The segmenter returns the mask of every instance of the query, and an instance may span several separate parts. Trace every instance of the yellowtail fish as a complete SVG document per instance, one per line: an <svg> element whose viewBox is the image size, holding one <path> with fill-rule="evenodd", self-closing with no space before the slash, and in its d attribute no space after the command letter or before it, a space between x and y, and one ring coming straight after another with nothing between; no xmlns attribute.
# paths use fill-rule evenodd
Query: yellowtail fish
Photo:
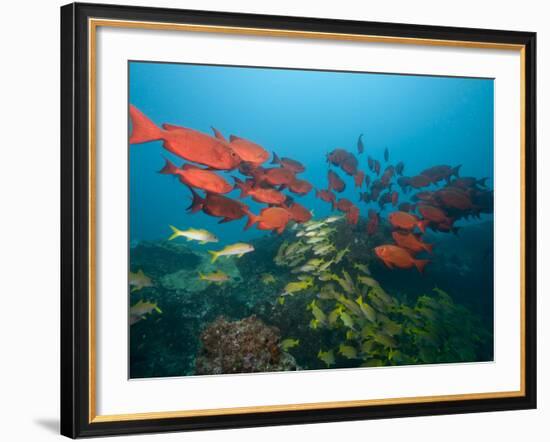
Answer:
<svg viewBox="0 0 550 442"><path fill-rule="evenodd" d="M333 245L329 244L319 247L315 248L314 249L314 254L320 256L324 256L330 253L335 251L336 249Z"/></svg>
<svg viewBox="0 0 550 442"><path fill-rule="evenodd" d="M152 313L153 311L157 311L158 313L162 313L161 309L158 307L157 303L152 303L154 302L140 300L137 303L130 307L130 326L138 322L142 319L146 319L145 315Z"/></svg>
<svg viewBox="0 0 550 442"><path fill-rule="evenodd" d="M360 263L354 263L353 267L358 270L368 275L370 275L371 274L369 269L367 265Z"/></svg>
<svg viewBox="0 0 550 442"><path fill-rule="evenodd" d="M319 326L319 321L316 319L312 319L309 324L310 328L314 330L318 328Z"/></svg>
<svg viewBox="0 0 550 442"><path fill-rule="evenodd" d="M314 299L308 306L315 318L318 322L318 324L325 325L327 321L327 317L325 313L318 307Z"/></svg>
<svg viewBox="0 0 550 442"><path fill-rule="evenodd" d="M338 252L334 260L335 263L339 263L343 258L349 251L349 247L346 247L346 248Z"/></svg>
<svg viewBox="0 0 550 442"><path fill-rule="evenodd" d="M325 221L317 221L315 222L310 222L310 224L306 225L305 228L306 231L311 231L319 228L325 225L326 224Z"/></svg>
<svg viewBox="0 0 550 442"><path fill-rule="evenodd" d="M312 272L316 270L316 267L314 266L305 264L290 271L294 274L296 273L300 273L302 272L307 273Z"/></svg>
<svg viewBox="0 0 550 442"><path fill-rule="evenodd" d="M357 277L358 281L365 285L369 287L377 288L380 287L379 283L374 279L371 277L363 276L361 275Z"/></svg>
<svg viewBox="0 0 550 442"><path fill-rule="evenodd" d="M325 351L319 350L317 357L326 364L327 368L335 364L335 358L334 351L332 350Z"/></svg>
<svg viewBox="0 0 550 442"><path fill-rule="evenodd" d="M342 307L340 306L331 311L328 316L328 324L331 326L335 324L339 317L342 310Z"/></svg>
<svg viewBox="0 0 550 442"><path fill-rule="evenodd" d="M352 294L353 294L355 290L354 286L349 284L347 280L339 277L336 275L334 275L333 279L338 282L338 283L347 293Z"/></svg>
<svg viewBox="0 0 550 442"><path fill-rule="evenodd" d="M322 237L312 237L307 239L306 242L309 244L317 244L326 241L326 239L325 238L321 236Z"/></svg>
<svg viewBox="0 0 550 442"><path fill-rule="evenodd" d="M219 242L218 238L213 234L203 229L195 229L191 228L184 231L171 225L169 226L173 232L169 239L172 240L178 237L185 237L188 241L193 240L199 241L201 245L202 244L213 242Z"/></svg>
<svg viewBox="0 0 550 442"><path fill-rule="evenodd" d="M230 279L229 275L219 270L215 271L208 274L203 274L199 271L199 278L202 280L219 283L227 281Z"/></svg>
<svg viewBox="0 0 550 442"><path fill-rule="evenodd" d="M376 333L374 336L375 341L376 341L381 344L385 347L396 347L397 345L396 341L390 336L384 333Z"/></svg>
<svg viewBox="0 0 550 442"><path fill-rule="evenodd" d="M283 351L287 351L291 348L298 346L300 342L299 339L295 339L289 338L284 340L283 340L280 345L280 346Z"/></svg>
<svg viewBox="0 0 550 442"><path fill-rule="evenodd" d="M354 321L350 315L346 312L345 311L341 311L340 314L340 318L346 327L354 329Z"/></svg>
<svg viewBox="0 0 550 442"><path fill-rule="evenodd" d="M357 304L353 301L342 295L338 294L337 298L336 299L340 302L349 310L355 315L359 317L361 317L362 313L360 308L358 304Z"/></svg>
<svg viewBox="0 0 550 442"><path fill-rule="evenodd" d="M286 285L283 292L280 296L292 295L292 294L305 290L313 285L313 281L314 280L311 279L303 281L290 282Z"/></svg>
<svg viewBox="0 0 550 442"><path fill-rule="evenodd" d="M318 279L321 281L328 281L332 280L332 274L329 272L323 272L318 275ZM321 270L320 268L319 270Z"/></svg>
<svg viewBox="0 0 550 442"><path fill-rule="evenodd" d="M344 218L343 216L331 216L323 220L327 223L333 223L340 220Z"/></svg>
<svg viewBox="0 0 550 442"><path fill-rule="evenodd" d="M242 257L245 254L254 251L254 247L252 245L244 243L238 243L230 245L225 247L219 251L208 251L212 256L212 263L216 261L220 256L226 256L237 255L238 258Z"/></svg>
<svg viewBox="0 0 550 442"><path fill-rule="evenodd" d="M340 344L338 352L348 359L356 359L357 357L357 350L353 347L348 345Z"/></svg>
<svg viewBox="0 0 550 442"><path fill-rule="evenodd" d="M370 322L375 323L376 321L376 313L374 309L367 303L363 302L362 296L359 296L356 301L360 308L362 313Z"/></svg>
<svg viewBox="0 0 550 442"><path fill-rule="evenodd" d="M132 288L131 291L133 292L148 287L152 287L153 285L151 278L144 274L143 270L140 269L137 273L129 272L129 284Z"/></svg>
<svg viewBox="0 0 550 442"><path fill-rule="evenodd" d="M275 278L272 274L268 273L262 273L260 279L261 277L261 282L266 285L275 283L276 282Z"/></svg>

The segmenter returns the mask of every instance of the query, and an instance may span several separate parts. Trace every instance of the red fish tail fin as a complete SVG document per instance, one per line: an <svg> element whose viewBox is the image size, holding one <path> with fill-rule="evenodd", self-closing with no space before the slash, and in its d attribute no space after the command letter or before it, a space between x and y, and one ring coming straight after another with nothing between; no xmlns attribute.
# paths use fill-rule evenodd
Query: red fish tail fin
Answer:
<svg viewBox="0 0 550 442"><path fill-rule="evenodd" d="M422 233L425 233L426 229L430 223L430 221L428 220L422 220L418 221L417 225L419 229Z"/></svg>
<svg viewBox="0 0 550 442"><path fill-rule="evenodd" d="M422 274L424 271L425 266L430 262L429 260L415 259L414 262L414 264L420 273Z"/></svg>
<svg viewBox="0 0 550 442"><path fill-rule="evenodd" d="M163 174L172 175L177 175L179 170L171 161L165 158L165 163L164 167L157 173Z"/></svg>
<svg viewBox="0 0 550 442"><path fill-rule="evenodd" d="M423 243L423 247L428 253L432 254L433 252L433 244Z"/></svg>
<svg viewBox="0 0 550 442"><path fill-rule="evenodd" d="M458 178L459 176L459 171L462 165L459 165L457 166L453 168L452 167L452 172L451 174Z"/></svg>
<svg viewBox="0 0 550 442"><path fill-rule="evenodd" d="M136 144L163 139L163 130L156 126L153 122L134 106L130 104L129 110L132 126L132 132L129 140L130 144Z"/></svg>
<svg viewBox="0 0 550 442"><path fill-rule="evenodd" d="M249 192L251 186L248 185L237 177L233 177L233 178L235 182L234 189L239 189L241 192L239 197L242 198L248 196Z"/></svg>
<svg viewBox="0 0 550 442"><path fill-rule="evenodd" d="M271 164L281 164L281 161L277 154L274 151L273 153L273 158L271 162Z"/></svg>
<svg viewBox="0 0 550 442"><path fill-rule="evenodd" d="M318 198L319 198L319 196L320 194L318 189L315 189L315 197Z"/></svg>
<svg viewBox="0 0 550 442"><path fill-rule="evenodd" d="M247 214L248 218L247 222L244 228L244 230L247 230L251 227L258 222L260 217L255 215L251 212L248 210L246 210L245 213Z"/></svg>
<svg viewBox="0 0 550 442"><path fill-rule="evenodd" d="M191 186L188 186L190 191L191 191L192 197L192 202L191 204L186 210L190 211L191 213L195 213L200 210L204 207L205 199L200 196Z"/></svg>

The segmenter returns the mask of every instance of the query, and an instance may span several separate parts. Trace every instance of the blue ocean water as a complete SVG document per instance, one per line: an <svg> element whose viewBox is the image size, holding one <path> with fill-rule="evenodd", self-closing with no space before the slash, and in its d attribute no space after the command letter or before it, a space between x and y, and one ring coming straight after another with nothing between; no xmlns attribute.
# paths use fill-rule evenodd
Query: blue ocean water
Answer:
<svg viewBox="0 0 550 442"><path fill-rule="evenodd" d="M368 171L366 163L367 155L380 160L384 169L383 152L386 146L390 153L390 163L405 162L405 175L413 176L430 166L442 164L461 165L460 176L489 177L488 184L492 188L493 166L493 121L494 83L492 79L485 79L316 71L140 62L129 62L129 101L157 124L172 123L209 133L212 125L228 137L231 133L252 140L283 157L291 157L303 163L307 170L300 176L320 189L327 188L326 153L339 146L357 154L357 137L362 132L366 152L359 157L361 170ZM130 241L166 239L170 234L169 225L175 225L182 229L202 227L214 232L222 244L249 240L267 233L253 228L243 232L244 219L223 224L202 213L188 214L185 209L190 203L190 192L173 177L158 174L167 157L179 166L183 161L167 152L160 141L130 146ZM307 196L295 198L297 202L314 211L315 218L330 214L330 205L317 199L311 191ZM347 188L340 196L355 201L365 216L369 206L359 203L352 179L346 176ZM482 215L480 220L456 222L458 225L492 219L492 215ZM256 214L262 207L247 198L246 202ZM236 199L239 192L233 191L229 196ZM407 201L407 195L400 195L401 201Z"/></svg>

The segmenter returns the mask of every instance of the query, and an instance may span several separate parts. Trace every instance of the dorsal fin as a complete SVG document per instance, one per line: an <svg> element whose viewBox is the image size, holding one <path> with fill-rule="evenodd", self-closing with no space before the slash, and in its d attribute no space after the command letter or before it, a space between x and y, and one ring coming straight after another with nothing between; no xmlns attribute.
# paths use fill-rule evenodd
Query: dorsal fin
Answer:
<svg viewBox="0 0 550 442"><path fill-rule="evenodd" d="M230 135L230 139L229 137L230 142L231 142L241 139L240 137L234 135Z"/></svg>

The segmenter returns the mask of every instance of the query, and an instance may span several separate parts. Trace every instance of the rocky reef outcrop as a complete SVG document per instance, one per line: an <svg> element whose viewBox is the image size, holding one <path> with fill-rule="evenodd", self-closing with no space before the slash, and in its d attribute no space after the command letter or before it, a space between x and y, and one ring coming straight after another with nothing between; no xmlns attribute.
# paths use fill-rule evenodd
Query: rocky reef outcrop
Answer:
<svg viewBox="0 0 550 442"><path fill-rule="evenodd" d="M213 374L267 372L297 370L296 362L291 355L281 350L279 345L280 335L279 328L267 325L254 315L237 321L229 321L223 316L219 317L202 332L200 338L202 345L200 352L196 359L196 375Z"/></svg>

